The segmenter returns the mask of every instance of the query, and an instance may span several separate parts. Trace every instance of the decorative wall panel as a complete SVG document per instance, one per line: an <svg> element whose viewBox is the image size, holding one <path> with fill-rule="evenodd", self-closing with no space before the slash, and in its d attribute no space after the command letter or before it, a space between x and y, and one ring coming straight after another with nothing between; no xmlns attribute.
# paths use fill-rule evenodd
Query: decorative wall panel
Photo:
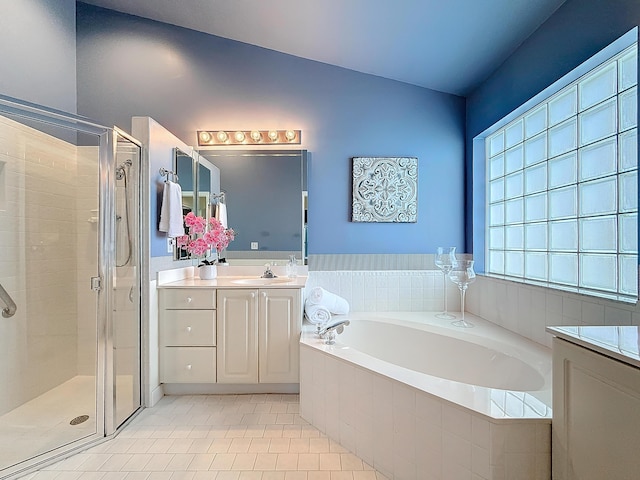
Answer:
<svg viewBox="0 0 640 480"><path fill-rule="evenodd" d="M391 222L412 223L417 221L417 157L354 157L352 171L353 183L352 222Z"/></svg>

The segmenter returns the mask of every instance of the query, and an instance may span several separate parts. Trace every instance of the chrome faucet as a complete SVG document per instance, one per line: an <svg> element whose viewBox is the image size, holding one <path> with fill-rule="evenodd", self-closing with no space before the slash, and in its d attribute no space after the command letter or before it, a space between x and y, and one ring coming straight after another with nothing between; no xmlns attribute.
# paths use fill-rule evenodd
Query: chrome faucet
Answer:
<svg viewBox="0 0 640 480"><path fill-rule="evenodd" d="M265 264L266 269L264 272L261 276L261 278L276 278L277 276L272 272L270 263L266 263L268 264Z"/></svg>
<svg viewBox="0 0 640 480"><path fill-rule="evenodd" d="M322 325L317 325L317 333L319 337L325 340L325 344L329 345L333 345L335 342L335 337L336 333L340 334L344 331L344 327L349 325L350 321L347 319L342 319L332 322L330 321Z"/></svg>

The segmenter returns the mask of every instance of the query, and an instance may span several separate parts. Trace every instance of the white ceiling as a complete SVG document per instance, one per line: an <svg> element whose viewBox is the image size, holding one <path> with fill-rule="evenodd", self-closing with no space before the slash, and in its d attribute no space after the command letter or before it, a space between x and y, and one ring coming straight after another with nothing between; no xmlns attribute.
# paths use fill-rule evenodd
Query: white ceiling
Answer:
<svg viewBox="0 0 640 480"><path fill-rule="evenodd" d="M458 95L468 94L494 71L517 47L551 15L566 0L82 0L87 3L259 46L300 57Z"/></svg>

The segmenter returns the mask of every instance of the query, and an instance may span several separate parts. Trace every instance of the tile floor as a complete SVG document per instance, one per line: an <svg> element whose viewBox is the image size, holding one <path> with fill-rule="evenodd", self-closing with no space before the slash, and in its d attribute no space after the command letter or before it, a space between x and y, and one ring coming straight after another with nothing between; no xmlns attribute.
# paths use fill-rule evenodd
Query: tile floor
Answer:
<svg viewBox="0 0 640 480"><path fill-rule="evenodd" d="M146 409L114 439L26 476L26 480L280 480L388 480L384 476L313 427L299 416L299 395L260 394L256 395L215 395L165 396L155 407Z"/></svg>

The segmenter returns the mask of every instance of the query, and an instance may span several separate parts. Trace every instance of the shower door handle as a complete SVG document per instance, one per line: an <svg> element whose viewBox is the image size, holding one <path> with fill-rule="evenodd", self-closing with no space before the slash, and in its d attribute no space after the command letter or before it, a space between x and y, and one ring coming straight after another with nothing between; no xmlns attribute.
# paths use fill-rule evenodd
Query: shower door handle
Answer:
<svg viewBox="0 0 640 480"><path fill-rule="evenodd" d="M90 282L91 280L91 290L98 292L102 291L102 277L98 276L94 277L91 277Z"/></svg>
<svg viewBox="0 0 640 480"><path fill-rule="evenodd" d="M17 306L9 294L0 283L0 299L2 299L6 306L2 311L2 316L5 318L9 318L13 316L17 310Z"/></svg>

